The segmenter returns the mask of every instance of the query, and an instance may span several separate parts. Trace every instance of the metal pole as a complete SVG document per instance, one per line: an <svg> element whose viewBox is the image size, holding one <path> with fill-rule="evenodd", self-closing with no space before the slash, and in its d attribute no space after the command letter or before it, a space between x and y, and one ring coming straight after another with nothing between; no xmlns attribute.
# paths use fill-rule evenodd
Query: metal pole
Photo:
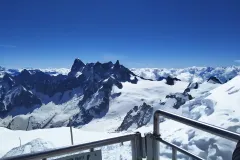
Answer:
<svg viewBox="0 0 240 160"><path fill-rule="evenodd" d="M19 136L20 145L21 147L21 138Z"/></svg>
<svg viewBox="0 0 240 160"><path fill-rule="evenodd" d="M136 153L136 149L135 140L136 142L135 137L132 141L131 139L131 144L132 156L132 160L136 160L137 158Z"/></svg>
<svg viewBox="0 0 240 160"><path fill-rule="evenodd" d="M70 129L71 141L72 146L74 143L73 142L73 138L72 125L72 119L69 119L70 127Z"/></svg>
<svg viewBox="0 0 240 160"><path fill-rule="evenodd" d="M142 141L141 134L142 133L137 132L136 133L131 141L132 153L132 160L142 160L142 146L141 139Z"/></svg>
<svg viewBox="0 0 240 160"><path fill-rule="evenodd" d="M157 139L157 140L162 143L166 145L176 149L177 151L182 153L188 156L194 160L204 160L204 159L200 157L195 155L184 149L183 149L176 145L168 142L160 138Z"/></svg>
<svg viewBox="0 0 240 160"><path fill-rule="evenodd" d="M147 133L146 135L145 133L145 144L146 154L147 160L153 160L153 152L154 154L153 149L153 135L151 133Z"/></svg>
<svg viewBox="0 0 240 160"><path fill-rule="evenodd" d="M136 148L137 154L136 152L137 158L137 160L142 160L143 154L143 149L142 140L141 133L140 132L136 132L136 137L135 135L136 138L135 139L136 143L135 141Z"/></svg>
<svg viewBox="0 0 240 160"><path fill-rule="evenodd" d="M153 140L153 160L159 160L159 151L160 153L159 147L159 143L156 139L156 138L160 138L159 123L159 116L158 112L155 112L154 117L153 133L153 137L154 135Z"/></svg>
<svg viewBox="0 0 240 160"><path fill-rule="evenodd" d="M176 148L173 148L172 146L172 160L177 160L177 152Z"/></svg>

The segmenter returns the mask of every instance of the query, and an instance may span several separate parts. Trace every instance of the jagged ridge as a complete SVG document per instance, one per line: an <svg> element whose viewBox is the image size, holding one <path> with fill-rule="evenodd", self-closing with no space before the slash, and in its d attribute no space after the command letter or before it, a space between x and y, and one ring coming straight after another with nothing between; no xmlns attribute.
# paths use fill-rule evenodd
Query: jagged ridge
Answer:
<svg viewBox="0 0 240 160"><path fill-rule="evenodd" d="M73 118L73 125L76 126L83 125L91 121L95 117L102 117L107 113L109 106L109 101L111 90L114 85L121 89L122 87L122 82L128 82L136 84L138 80L134 73L122 65L117 61L114 65L112 62L104 63L97 62L84 64L80 59L76 58L68 75L62 75L52 76L39 70L30 71L25 69L15 76L14 77L6 73L0 82L0 116L3 117L9 115L14 108L22 106L26 108L30 108L37 105L40 106L44 103L45 104L51 102L57 104L65 103L77 94L78 96L82 96L78 103L79 111ZM79 93L74 93L72 92L78 88ZM12 92L17 93L12 96L8 96L13 94ZM49 100L45 100L47 96ZM30 111L28 109L25 114Z"/></svg>

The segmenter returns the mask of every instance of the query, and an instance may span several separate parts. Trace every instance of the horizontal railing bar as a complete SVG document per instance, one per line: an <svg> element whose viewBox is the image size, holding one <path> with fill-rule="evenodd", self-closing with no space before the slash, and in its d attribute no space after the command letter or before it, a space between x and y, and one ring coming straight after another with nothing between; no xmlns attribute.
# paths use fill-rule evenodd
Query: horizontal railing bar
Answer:
<svg viewBox="0 0 240 160"><path fill-rule="evenodd" d="M205 160L203 159L200 157L198 157L198 156L191 153L186 150L183 149L179 147L178 146L164 140L160 138L156 138L156 140L160 141L160 142L172 147L173 148L174 148L180 152L192 158L194 158L194 160Z"/></svg>
<svg viewBox="0 0 240 160"><path fill-rule="evenodd" d="M80 151L89 149L94 148L110 145L118 143L123 142L134 140L136 134L131 134L129 135L128 135L112 138L98 141L82 144L66 147L50 150L36 153L20 155L18 156L8 157L0 159L1 160L38 160L40 159L54 157L72 153Z"/></svg>
<svg viewBox="0 0 240 160"><path fill-rule="evenodd" d="M168 112L161 110L157 110L154 115L154 117L157 117L162 116L173 120L179 122L193 127L210 133L227 139L236 142L240 140L240 134L238 134L234 132L229 131L219 127L202 122L198 121L188 118L181 116ZM157 129L159 129L158 126L159 124L155 124L158 125L153 127L155 127L155 131Z"/></svg>

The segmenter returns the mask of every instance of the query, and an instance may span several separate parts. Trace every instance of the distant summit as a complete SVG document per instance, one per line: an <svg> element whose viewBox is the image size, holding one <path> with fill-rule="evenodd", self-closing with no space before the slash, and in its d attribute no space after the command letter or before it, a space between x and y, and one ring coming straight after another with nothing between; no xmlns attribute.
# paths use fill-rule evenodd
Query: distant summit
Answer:
<svg viewBox="0 0 240 160"><path fill-rule="evenodd" d="M207 82L215 84L222 84L222 83L219 79L214 76L211 76L207 81Z"/></svg>
<svg viewBox="0 0 240 160"><path fill-rule="evenodd" d="M75 59L70 71L68 75L73 76L77 76L75 75L79 72L83 72L82 71L85 65L80 59Z"/></svg>

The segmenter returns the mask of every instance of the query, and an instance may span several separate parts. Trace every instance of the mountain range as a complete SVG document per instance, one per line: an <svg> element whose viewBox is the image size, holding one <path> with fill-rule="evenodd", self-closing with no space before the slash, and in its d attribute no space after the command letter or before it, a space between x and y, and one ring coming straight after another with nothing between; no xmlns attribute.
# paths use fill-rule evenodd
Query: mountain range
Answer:
<svg viewBox="0 0 240 160"><path fill-rule="evenodd" d="M119 63L120 61L103 63L98 62L86 64L79 59L75 59L70 70L66 69L10 69L0 68L0 127L4 127L12 130L22 130L26 131L38 129L46 130L48 128L55 128L71 126L84 130L93 132L114 134L119 133L123 134L131 132L139 131L143 133L151 131L152 127L152 117L155 110L160 109L166 110L174 113L222 127L235 132L240 132L239 117L237 116L239 112L239 77L240 67L194 67L182 69L151 69L147 68L137 69L129 69ZM231 156L231 150L224 151L225 142L214 137L210 140L203 144L203 139L206 140L206 136L197 131L193 130L188 127L180 125L176 126L170 121L162 119L161 126L161 130L164 134L166 139L181 147L186 148L195 152L202 157L215 159L219 156L226 160ZM167 157L169 149L163 146L161 156ZM215 143L220 148L213 153ZM221 118L221 123L213 119ZM228 146L234 146L230 142ZM181 155L182 159L187 158ZM14 150L23 150L15 148ZM186 140L184 136L188 137Z"/></svg>

